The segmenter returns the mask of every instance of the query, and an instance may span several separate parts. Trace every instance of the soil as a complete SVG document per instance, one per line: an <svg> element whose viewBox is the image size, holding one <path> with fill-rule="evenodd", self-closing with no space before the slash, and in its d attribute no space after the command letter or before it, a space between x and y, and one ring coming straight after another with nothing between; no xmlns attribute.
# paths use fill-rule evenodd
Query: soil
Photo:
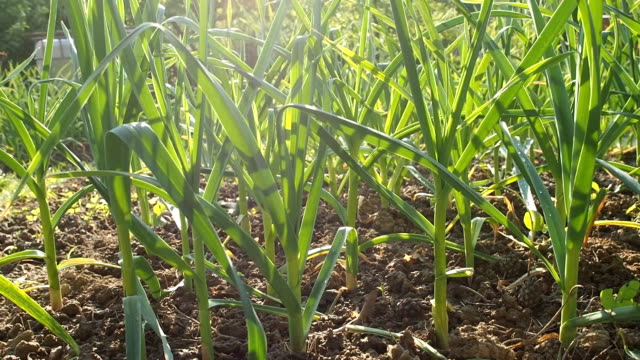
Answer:
<svg viewBox="0 0 640 360"><path fill-rule="evenodd" d="M268 337L269 359L430 359L414 344L413 337L436 343L430 314L433 295L433 253L430 245L411 243L389 243L367 250L360 262L360 288L354 291L344 289L344 268L340 263L335 269L318 310L326 315L312 325L306 355L294 355L289 352L286 319L273 315L259 314ZM462 278L449 280L450 351L442 351L450 359L486 358L503 360L516 359L556 359L559 350L557 314L561 303L560 292L548 274L533 275L513 289L507 286L540 264L526 250L499 231L495 237L491 227L485 223L476 250L501 258L500 263L476 259L476 270L472 280ZM73 336L81 347L80 359L125 359L122 291L119 270L100 266L78 266L63 270L60 277L66 306L54 316ZM601 289L619 287L629 280L640 278L640 235L637 230L596 226L584 248L580 266L579 313L601 310L598 296ZM59 261L72 257L86 257L113 264L118 263L118 247L115 226L100 203L86 199L63 218L56 232ZM46 329L4 298L0 298L0 358L5 359L67 359L73 355L69 348ZM178 288L160 300L150 299L176 359L199 359L197 309L194 294L183 287ZM569 359L625 359L622 336L631 348L640 347L640 326L619 324L595 326L580 330L575 345L564 356ZM42 247L38 222L31 210L36 207L33 199L22 198L0 222L0 251L6 253ZM210 311L217 359L242 359L247 357L246 329L242 310L217 306ZM358 234L361 241L392 232L420 232L394 209L382 209L378 196L363 187L361 193ZM1 273L25 289L41 304L47 304L46 275L42 261L23 261L0 268ZM634 220L634 211L628 211L637 201L629 192L611 192L600 215L602 219ZM314 236L314 247L330 243L340 225L339 219L329 206L322 204ZM245 274L250 285L264 291L266 287L257 270L238 248L230 242L229 249L239 270ZM401 333L402 337L397 340L345 331L342 327L357 318L368 297L366 315L359 318L360 325ZM182 280L178 272L158 259L150 256L150 261L164 288L175 287ZM433 213L420 185L406 185L402 195L430 219ZM211 297L237 299L235 288L211 274L208 279ZM174 249L180 249L180 232L167 215L165 223L155 229ZM51 206L55 209L68 194L84 186L80 181L69 181L55 186ZM310 293L321 259L309 261L304 277L303 297ZM161 342L150 331L146 337L148 359L162 359ZM251 216L252 232L257 241L263 241L261 220L258 214ZM448 255L449 268L464 267L464 255L451 251ZM235 187L229 184L221 191L220 200L235 202ZM538 234L539 250L550 256L548 242L543 234ZM448 235L450 240L461 244L461 230L457 224ZM514 218L522 218L522 205L507 193L515 209ZM145 250L133 239L134 251L142 256ZM616 182L602 175L597 181L604 185ZM494 200L497 205L509 210L502 200ZM449 219L456 215L452 208Z"/></svg>

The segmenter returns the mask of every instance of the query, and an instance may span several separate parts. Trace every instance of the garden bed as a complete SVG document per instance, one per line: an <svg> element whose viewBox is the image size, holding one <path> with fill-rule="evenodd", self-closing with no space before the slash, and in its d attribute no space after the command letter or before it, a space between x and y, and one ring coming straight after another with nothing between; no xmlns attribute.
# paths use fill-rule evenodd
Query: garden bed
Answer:
<svg viewBox="0 0 640 360"><path fill-rule="evenodd" d="M288 349L287 320L275 315L259 314L268 337L269 359L429 359L428 355L418 349L411 336L434 343L430 312L433 293L433 254L430 244L392 243L366 250L360 262L360 288L354 292L344 289L344 268L339 264L335 269L318 310L326 315L314 323L309 337L307 354L293 356ZM548 274L534 275L513 289L507 286L538 265L527 250L500 233L495 239L490 227L485 225L476 250L501 258L500 263L477 259L473 281L463 278L449 280L448 298L453 311L449 311L450 351L442 353L453 359L481 358L502 359L555 359L560 346L557 336L561 293ZM100 266L82 266L65 269L61 274L65 306L55 317L73 336L81 347L80 359L124 359L124 318L119 270ZM601 309L598 296L603 288L616 288L640 276L640 236L636 230L597 226L582 251L578 310L582 313ZM113 264L118 262L118 245L115 227L109 215L88 199L64 217L56 234L59 260L69 257L86 257ZM73 355L66 345L6 299L0 297L0 356L4 359L65 359ZM198 359L199 343L196 297L182 286L158 301L150 300L177 359ZM640 346L640 328L603 325L580 330L576 345L565 354L572 359L625 359L621 333L631 348ZM211 310L216 359L244 359L247 355L245 320L241 309L218 307ZM29 211L36 207L31 199L22 199L0 223L0 248L8 252L41 248L38 222ZM386 232L419 232L395 210L381 209L376 194L363 189L358 230L361 242ZM4 266L0 272L24 288L37 287L29 292L40 304L48 304L48 291L38 287L46 284L46 273L42 261L27 261ZM338 217L323 203L314 235L314 247L330 242L340 224ZM602 218L630 220L627 210L637 201L628 193L610 193L602 211ZM266 286L258 272L238 247L228 242L236 266L245 274L249 285L264 291ZM151 262L164 288L176 287L181 279L179 272L153 257ZM404 334L397 340L345 331L343 327L357 318L356 324ZM237 298L235 288L216 277L209 274L209 289L212 298ZM413 195L424 190L410 184L403 189L403 197L429 218L433 215L427 200ZM155 230L177 250L180 246L179 231L171 221ZM303 296L308 295L318 270L319 259L308 263L303 282ZM153 333L147 333L147 359L162 359L161 343ZM69 190L79 189L82 184L74 181L60 184L52 189L60 196ZM449 251L448 268L464 266L464 255ZM252 235L261 242L260 215L252 215ZM229 184L222 191L221 200L235 200L235 188ZM461 233L455 226L448 238L461 244ZM542 238L540 248L545 255L551 255ZM144 248L134 243L134 252L142 256ZM60 204L52 200L53 208Z"/></svg>

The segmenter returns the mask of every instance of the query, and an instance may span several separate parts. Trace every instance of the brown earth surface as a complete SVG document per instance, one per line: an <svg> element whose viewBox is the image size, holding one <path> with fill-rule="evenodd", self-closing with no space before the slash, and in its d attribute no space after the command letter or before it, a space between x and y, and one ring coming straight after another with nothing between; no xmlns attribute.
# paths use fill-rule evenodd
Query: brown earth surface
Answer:
<svg viewBox="0 0 640 360"><path fill-rule="evenodd" d="M314 323L309 338L307 355L293 355L288 352L287 319L272 315L259 314L268 338L269 359L429 359L428 355L417 348L411 336L434 343L435 338L430 313L433 294L433 252L429 244L389 243L367 250L360 262L360 288L355 291L344 291L344 268L339 264L336 268L318 310L327 315ZM500 232L495 238L491 227L485 223L476 250L501 258L500 263L477 259L473 281L463 278L450 280L448 298L453 309L449 314L450 330L450 350L443 353L452 359L484 358L493 359L555 359L559 348L557 336L561 294L548 273L533 275L513 289L506 286L541 264L529 256L529 251ZM82 348L80 359L125 359L121 280L117 269L95 266L80 266L62 270L61 277L65 306L55 317L71 334ZM619 287L627 281L640 278L640 235L637 230L597 226L582 252L579 297L579 313L601 310L598 296L601 289ZM59 261L72 257L86 257L114 264L118 263L118 245L114 224L97 201L83 200L73 213L65 215L56 233ZM68 346L6 299L0 297L0 359L66 359L73 356ZM159 300L150 300L177 360L199 358L196 296L180 286L174 292ZM570 359L625 359L621 334L631 348L640 347L640 327L618 324L580 329L576 345L563 357ZM26 249L42 249L39 225L31 210L36 207L33 199L23 198L0 221L0 250L5 254ZM217 359L246 359L246 327L241 309L217 307L210 310ZM396 211L381 208L379 199L374 193L363 188L359 217L358 234L361 242L386 233L419 231ZM40 304L47 304L46 275L42 261L24 261L2 267L1 273L24 288L35 288L29 292ZM633 212L626 212L637 200L631 193L610 193L601 215L602 219L635 220ZM314 247L330 243L340 225L339 218L323 203L314 235ZM342 327L357 317L368 295L372 294L360 325L402 333L398 340L344 331ZM266 287L257 270L239 248L229 242L237 267L246 275L249 285L264 291ZM178 285L181 279L180 273L152 256L150 261L165 289ZM403 198L412 202L428 219L434 215L427 200L419 195L425 189L409 184L403 190ZM208 279L212 298L236 298L235 288L210 274ZM155 229L176 250L180 249L180 232L172 221ZM303 297L310 293L321 259L309 261L303 281ZM75 181L57 185L51 205L55 210L65 194L79 189L83 184ZM160 340L149 330L146 337L148 359L162 359ZM451 251L448 255L449 268L464 267L464 255ZM253 236L262 242L260 215L251 217ZM220 200L235 201L235 188L229 184L222 191ZM448 236L451 241L461 243L461 232L457 224ZM538 234L539 249L550 256L548 240ZM511 201L516 209L513 218L522 218L522 206L513 195ZM134 240L134 253L144 255L144 248ZM502 200L494 200L505 212L509 209ZM612 180L601 176L597 180L604 186ZM450 219L456 214L452 208Z"/></svg>

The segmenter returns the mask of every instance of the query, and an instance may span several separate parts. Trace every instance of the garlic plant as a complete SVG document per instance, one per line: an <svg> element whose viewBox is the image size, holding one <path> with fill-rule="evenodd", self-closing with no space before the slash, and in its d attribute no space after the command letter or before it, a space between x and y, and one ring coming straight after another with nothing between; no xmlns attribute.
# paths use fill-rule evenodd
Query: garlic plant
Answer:
<svg viewBox="0 0 640 360"><path fill-rule="evenodd" d="M447 280L451 277L472 276L475 257L493 259L474 250L484 217L471 218L473 206L531 250L559 284L563 298L560 340L569 347L582 320L576 317L576 288L580 250L592 218L591 181L597 165L604 167L633 187L628 168L602 159L618 138L637 128L638 85L634 43L640 28L633 15L638 11L616 0L610 7L601 0L500 3L491 0L451 3L458 15L439 21L429 0L391 0L388 6L373 0L256 1L254 27L235 29L238 3L186 0L180 14L168 18L159 0L65 0L65 33L74 40L74 78L65 80L61 101L48 100L49 73L42 73L38 102L24 108L14 104L0 88L0 105L16 129L30 160L24 165L8 152L0 149L0 159L22 178L18 192L26 185L38 196L46 252L29 252L19 256L46 259L53 310L61 308L53 230L67 208L89 191L97 191L107 202L117 227L124 295L127 358L137 359L145 356L143 327L148 325L162 340L165 358L172 358L170 347L150 304L145 286L155 298L164 294L147 259L132 253L132 235L152 254L179 272L196 295L203 359L215 357L209 308L221 305L241 305L247 321L249 358L266 359L266 336L256 310L286 315L292 352L304 352L311 325L335 264L345 249L347 287L357 289L360 252L389 240L433 243L435 276L432 315L439 349L448 348ZM485 197L518 178L529 185L538 201L553 244L554 260L545 259L528 236ZM362 182L379 193L384 206L393 206L423 232L419 234L385 234L360 244L356 233L359 189ZM182 241L180 249L171 248L150 226L147 194L153 194L179 210ZM84 177L92 182L52 215L47 202L47 178ZM217 231L223 230L248 256L268 284L267 292L247 286ZM434 215L430 220L397 194L407 172L421 179L430 192ZM321 200L330 204L344 223L328 246L317 248L312 239ZM73 122L80 119L85 125L94 163L84 163L61 143ZM232 218L216 199L226 176L238 187L240 218ZM324 263L306 300L301 290L309 253L326 253ZM240 300L211 299L206 277L218 276L236 287ZM484 162L483 154L493 155L494 177L480 181L470 180L474 162ZM61 150L74 170L51 175L48 160L55 149ZM256 242L249 221L252 199L264 227L263 242ZM509 179L500 179L501 147L520 172ZM453 200L464 235L456 244L449 234L455 220L446 217ZM465 252L465 268L447 268L447 249ZM540 173L548 170L556 185L554 195L548 191ZM57 13L51 11L48 39L53 37ZM607 29L601 22L604 12L616 19ZM428 182L415 168L423 165L433 178ZM31 310L43 320L54 326L41 310ZM138 195L140 208L132 206L132 190ZM20 292L4 291L4 295L16 300ZM276 257L277 247L284 249L284 260ZM44 68L52 53L47 47ZM340 17L341 10L357 17ZM345 205L337 199L346 194Z"/></svg>

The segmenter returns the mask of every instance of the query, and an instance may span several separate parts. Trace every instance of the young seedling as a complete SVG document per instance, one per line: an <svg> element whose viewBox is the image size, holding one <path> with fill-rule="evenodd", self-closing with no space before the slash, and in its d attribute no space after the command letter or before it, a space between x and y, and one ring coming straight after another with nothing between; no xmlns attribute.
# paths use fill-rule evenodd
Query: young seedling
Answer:
<svg viewBox="0 0 640 360"><path fill-rule="evenodd" d="M525 213L523 220L524 225L529 231L529 240L531 243L535 243L535 233L539 231L543 231L545 227L544 218L538 211L530 210ZM529 254L527 272L530 272L533 254Z"/></svg>
<svg viewBox="0 0 640 360"><path fill-rule="evenodd" d="M640 281L632 280L622 285L615 295L612 288L603 289L600 293L600 301L604 309L609 310L613 310L617 308L626 306L637 305L636 298L640 290Z"/></svg>

